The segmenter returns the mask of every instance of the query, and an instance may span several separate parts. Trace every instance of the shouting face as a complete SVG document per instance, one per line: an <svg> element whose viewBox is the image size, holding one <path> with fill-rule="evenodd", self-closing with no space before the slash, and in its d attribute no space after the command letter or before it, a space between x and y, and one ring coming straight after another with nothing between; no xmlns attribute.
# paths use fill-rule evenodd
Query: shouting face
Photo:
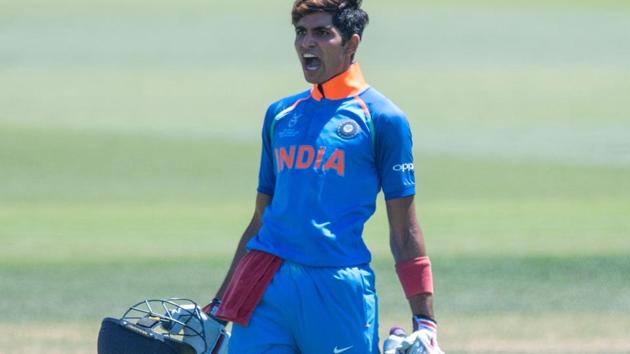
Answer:
<svg viewBox="0 0 630 354"><path fill-rule="evenodd" d="M341 73L347 69L352 63L352 57L357 48L359 41L359 36L355 34L353 37L346 41L343 40L341 33L333 24L332 15L324 12L317 12L302 17L295 25L295 47L300 60L306 81L315 84L320 84Z"/></svg>

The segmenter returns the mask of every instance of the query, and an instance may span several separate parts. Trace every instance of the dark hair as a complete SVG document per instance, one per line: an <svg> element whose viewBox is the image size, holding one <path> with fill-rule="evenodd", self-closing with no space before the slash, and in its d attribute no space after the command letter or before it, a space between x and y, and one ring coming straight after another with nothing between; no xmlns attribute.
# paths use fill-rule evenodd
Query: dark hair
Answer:
<svg viewBox="0 0 630 354"><path fill-rule="evenodd" d="M364 10L360 8L362 0L295 0L292 11L292 24L294 25L303 17L312 13L321 12L330 13L332 16L333 24L341 33L343 40L347 41L355 34L362 36L364 28L368 24L369 20L368 14Z"/></svg>

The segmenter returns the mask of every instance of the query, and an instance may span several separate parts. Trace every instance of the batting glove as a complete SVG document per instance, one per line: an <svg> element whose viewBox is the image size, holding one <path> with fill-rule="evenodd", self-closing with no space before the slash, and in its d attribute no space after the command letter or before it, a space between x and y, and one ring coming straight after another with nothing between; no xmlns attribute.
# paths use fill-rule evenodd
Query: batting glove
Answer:
<svg viewBox="0 0 630 354"><path fill-rule="evenodd" d="M437 340L437 325L434 320L420 316L413 316L414 332L405 338L400 345L399 353L410 354L445 354L439 347Z"/></svg>

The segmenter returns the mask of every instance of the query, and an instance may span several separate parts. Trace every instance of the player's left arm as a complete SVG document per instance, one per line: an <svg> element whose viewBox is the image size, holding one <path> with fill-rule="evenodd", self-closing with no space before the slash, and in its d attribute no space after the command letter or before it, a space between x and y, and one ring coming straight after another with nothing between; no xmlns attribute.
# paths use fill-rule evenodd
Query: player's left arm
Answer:
<svg viewBox="0 0 630 354"><path fill-rule="evenodd" d="M421 344L423 351L406 350L402 353L419 353L442 354L437 342L437 327L433 311L433 279L430 260L427 254L424 238L416 216L414 200L415 190L415 180L413 160L413 146L411 130L404 113L394 108L390 107L374 118L375 148L376 164L386 201L390 233L390 247L396 263L396 271L412 312L413 333L404 340L410 347L418 349Z"/></svg>
<svg viewBox="0 0 630 354"><path fill-rule="evenodd" d="M444 354L437 343L437 324L435 320L432 303L433 295L433 286L430 259L428 258L423 234L417 220L413 195L405 197L391 199L386 201L390 232L390 247L396 263L396 271L399 277L413 314L412 321L414 332L403 340L397 352L408 353Z"/></svg>
<svg viewBox="0 0 630 354"><path fill-rule="evenodd" d="M390 237L390 247L396 264L404 264L423 257L428 257L427 255L424 237L417 219L415 209L414 196L408 196L408 197L392 199L386 201L388 219L389 223ZM426 292L412 295L408 297L409 304L413 315L419 315L433 319L434 317L432 302L432 293ZM419 274L418 281L422 281Z"/></svg>

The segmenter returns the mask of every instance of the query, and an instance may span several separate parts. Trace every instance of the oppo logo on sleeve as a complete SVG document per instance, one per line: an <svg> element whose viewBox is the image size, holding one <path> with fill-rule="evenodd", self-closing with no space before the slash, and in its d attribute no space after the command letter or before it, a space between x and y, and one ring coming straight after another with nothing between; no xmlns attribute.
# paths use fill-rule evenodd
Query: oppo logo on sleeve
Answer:
<svg viewBox="0 0 630 354"><path fill-rule="evenodd" d="M397 172L404 172L413 171L414 169L414 164L412 163L405 163L401 164L398 164L393 166L393 170Z"/></svg>

